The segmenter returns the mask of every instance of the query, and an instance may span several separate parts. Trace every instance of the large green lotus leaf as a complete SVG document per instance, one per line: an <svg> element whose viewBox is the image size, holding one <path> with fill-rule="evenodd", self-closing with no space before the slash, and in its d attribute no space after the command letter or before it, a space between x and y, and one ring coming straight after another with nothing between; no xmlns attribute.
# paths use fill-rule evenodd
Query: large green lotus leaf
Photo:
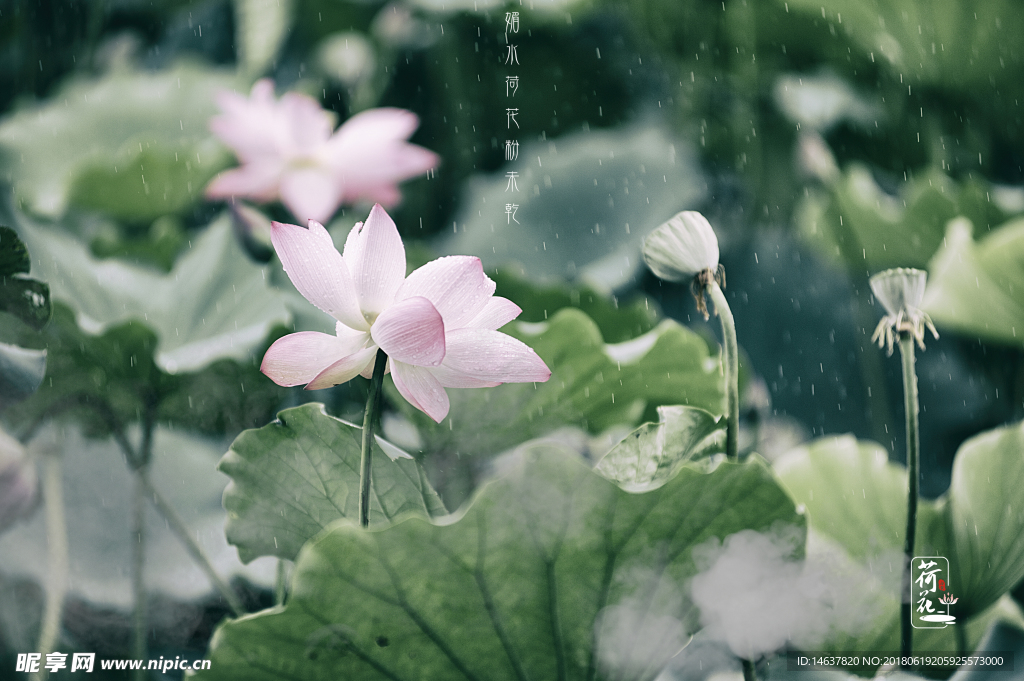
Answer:
<svg viewBox="0 0 1024 681"><path fill-rule="evenodd" d="M226 152L211 141L182 148L159 142L150 142L128 153L121 151L115 166L108 161L92 161L81 164L70 192L70 202L81 207L106 213L121 220L136 222L148 222L168 214L176 213L188 207L203 196L204 187L217 171L223 168L227 160Z"/></svg>
<svg viewBox="0 0 1024 681"><path fill-rule="evenodd" d="M979 184L972 181L959 186L944 174L933 169L904 184L898 196L889 195L878 186L867 167L852 163L844 174L833 183L826 196L814 195L805 200L798 211L797 221L805 237L828 256L844 262L854 272L861 271L868 274L894 267L926 267L931 256L942 246L946 223L958 215L968 215L980 224L993 225L1005 220L1005 215L987 201L978 201Z"/></svg>
<svg viewBox="0 0 1024 681"><path fill-rule="evenodd" d="M632 432L608 452L595 466L595 470L628 491L640 492L658 488L674 476L685 463L713 451L723 451L725 425L721 418L699 408L675 405L658 407L659 419L658 423L647 423Z"/></svg>
<svg viewBox="0 0 1024 681"><path fill-rule="evenodd" d="M85 246L67 234L27 225L21 233L32 252L35 270L40 277L50 282L53 298L66 302L75 310L78 323L86 332L98 333L113 325L133 320L145 323L157 333L156 363L165 372L193 371L221 358L245 359L260 344L274 325L288 323L289 315L282 295L268 285L263 268L252 263L239 247L231 231L230 219L224 214L196 238L168 275L115 260L96 260Z"/></svg>
<svg viewBox="0 0 1024 681"><path fill-rule="evenodd" d="M959 575L954 585L956 594L961 600L957 610L966 614L977 612L987 607L1024 578L1024 421L1013 425L985 432L963 443L956 454L948 496L950 529Z"/></svg>
<svg viewBox="0 0 1024 681"><path fill-rule="evenodd" d="M635 425L642 417L656 418L656 405L683 404L722 414L723 390L719 360L709 354L706 341L674 321L665 321L646 334L623 344L605 345L596 324L583 311L562 309L545 324L510 324L502 330L532 346L553 372L547 383L507 384L488 389L448 390L451 403L449 417L437 425L398 398L393 401L419 426L426 451L445 450L462 454L495 454L564 425L576 425L596 433L619 424Z"/></svg>
<svg viewBox="0 0 1024 681"><path fill-rule="evenodd" d="M51 312L49 287L45 284L25 276L30 270L30 258L26 247L13 229L0 225L0 311L12 314L36 329L42 328L49 319Z"/></svg>
<svg viewBox="0 0 1024 681"><path fill-rule="evenodd" d="M774 466L779 479L796 501L806 507L812 528L839 544L853 560L868 564L898 554L902 556L906 526L907 476L905 467L889 462L885 449L873 442L856 440L851 434L819 439L793 450L777 460ZM934 501L919 499L915 547L918 555L952 555L945 516L948 500L941 498Z"/></svg>
<svg viewBox="0 0 1024 681"><path fill-rule="evenodd" d="M836 555L849 561L849 569L858 575L856 581L860 598L860 626L833 632L820 644L823 650L838 651L894 650L899 648L899 591L906 512L906 474L904 469L889 462L885 450L875 443L859 441L848 435L817 440L787 453L775 463L776 474L797 503L806 508L812 536L821 535L825 540L814 542L808 549L809 556ZM923 503L919 515L931 517L934 512Z"/></svg>
<svg viewBox="0 0 1024 681"><path fill-rule="evenodd" d="M208 119L216 113L215 92L238 85L236 74L192 65L184 65L164 71L114 71L99 79L80 77L71 80L40 105L20 110L0 123L0 146L4 152L4 165L28 211L54 218L63 214L72 198L91 207L103 209L120 218L144 220L180 210L201 197L205 184L225 161L223 149L213 141L207 127Z"/></svg>
<svg viewBox="0 0 1024 681"><path fill-rule="evenodd" d="M831 635L824 648L837 651L897 650L899 643L899 584L905 527L907 482L905 469L888 462L884 449L874 443L856 441L851 435L819 440L788 453L775 463L777 476L796 501L806 507L811 530L828 538L869 575L859 586L865 602L873 602L872 624L854 633ZM958 453L950 492L936 501L920 500L915 555L941 555L950 559L950 590L960 599L954 609L957 616L968 620L969 643L973 645L994 619L1015 619L1005 605L992 605L1021 578L1024 525L1020 489L1024 479L1021 450L1024 435L1019 427L985 434L965 444ZM948 629L915 631L916 650L955 650L955 638ZM967 544L951 524L966 522L973 544ZM997 473L1003 477L998 485L989 485L987 479ZM980 469L984 478L968 473L968 469ZM963 499L975 502L968 506Z"/></svg>
<svg viewBox="0 0 1024 681"><path fill-rule="evenodd" d="M58 301L54 307L53 319L41 333L25 333L16 340L25 345L35 345L46 352L46 374L37 391L4 414L14 423L30 423L39 422L58 413L75 417L88 435L105 437L111 434L112 420L122 425L140 421L145 403L154 404L173 387L176 377L169 376L156 366L153 354L158 341L149 326L129 321L114 325L95 335L85 333L77 326L71 309Z"/></svg>
<svg viewBox="0 0 1024 681"><path fill-rule="evenodd" d="M813 529L836 541L856 560L864 561L895 549L902 551L906 520L906 469L889 462L886 451L876 443L858 441L851 435L820 439L787 453L775 463L776 473L797 502L806 505Z"/></svg>
<svg viewBox="0 0 1024 681"><path fill-rule="evenodd" d="M782 525L796 526L802 537L803 521L786 493L763 465L726 463L708 474L687 467L660 489L638 495L625 492L573 456L547 445L525 449L503 477L483 486L465 512L436 522L415 517L377 531L366 531L348 522L340 522L301 551L287 605L222 625L211 641L211 670L197 675L200 679L489 679L585 679L602 669L604 678L653 679L687 641L697 619L685 583L699 571L692 554L696 546L747 529L770 531Z"/></svg>
<svg viewBox="0 0 1024 681"><path fill-rule="evenodd" d="M928 287L923 306L937 325L968 335L991 341L1019 346L1024 345L1024 220L1011 221L976 242L972 238L972 227L968 221L961 219L949 222L943 247L930 262Z"/></svg>
<svg viewBox="0 0 1024 681"><path fill-rule="evenodd" d="M361 428L326 414L322 404L311 403L280 412L276 421L258 429L245 431L237 437L217 468L232 479L224 494L224 505L229 514L226 533L229 542L237 547L242 561L247 563L260 556L271 555L294 560L301 546L338 518L356 519L358 510ZM391 444L377 438L372 460L371 528L385 525L398 516L411 513L426 517L445 513L445 509L418 464Z"/></svg>

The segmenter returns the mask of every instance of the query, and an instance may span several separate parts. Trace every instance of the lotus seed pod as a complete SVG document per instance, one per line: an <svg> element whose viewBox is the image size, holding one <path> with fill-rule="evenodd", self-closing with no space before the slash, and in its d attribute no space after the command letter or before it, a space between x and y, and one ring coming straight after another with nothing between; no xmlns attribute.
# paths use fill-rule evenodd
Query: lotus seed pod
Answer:
<svg viewBox="0 0 1024 681"><path fill-rule="evenodd" d="M898 268L884 271L871 277L869 281L873 293L885 309L886 313L875 330L871 340L879 342L879 347L887 346L890 356L897 337L903 333L910 333L921 348L924 348L924 333L926 328L938 339L938 333L929 316L920 308L926 289L927 275L925 271L909 268Z"/></svg>
<svg viewBox="0 0 1024 681"><path fill-rule="evenodd" d="M926 271L910 268L897 268L884 271L875 275L870 278L870 286L874 294L889 315L896 315L919 309L925 293L927 275Z"/></svg>

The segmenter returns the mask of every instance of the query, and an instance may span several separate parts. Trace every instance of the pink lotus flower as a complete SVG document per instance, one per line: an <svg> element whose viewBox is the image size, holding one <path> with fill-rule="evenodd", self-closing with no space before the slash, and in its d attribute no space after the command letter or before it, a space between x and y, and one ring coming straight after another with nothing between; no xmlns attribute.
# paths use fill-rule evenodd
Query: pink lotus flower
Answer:
<svg viewBox="0 0 1024 681"><path fill-rule="evenodd" d="M312 219L323 222L329 219L340 204L364 199L392 206L402 198L396 183L426 172L438 164L439 158L435 153L406 141L419 125L416 115L406 110L391 108L372 109L353 116L332 134L333 117L310 97L290 91L276 101L271 80L263 79L254 84L249 98L233 92L223 92L217 101L223 113L210 120L210 128L218 138L233 150L242 164L215 177L206 190L207 197L218 199L244 197L263 202L279 199L301 220Z"/></svg>
<svg viewBox="0 0 1024 681"><path fill-rule="evenodd" d="M449 400L444 388L492 387L507 382L546 382L551 371L529 346L496 330L518 316L522 310L508 299L493 296L495 285L484 273L478 257L450 256L431 261L405 277L406 261L404 246L392 219L379 204L374 206L365 223L357 223L347 237L343 254L338 254L325 227L310 219L309 228L273 222L272 243L291 281L305 298L337 320L335 336L317 332L298 332L281 338L268 349L260 370L280 386L306 385L306 389L320 389L343 383L360 374L370 377L378 347L389 356L389 369L401 396L439 423L449 412Z"/></svg>

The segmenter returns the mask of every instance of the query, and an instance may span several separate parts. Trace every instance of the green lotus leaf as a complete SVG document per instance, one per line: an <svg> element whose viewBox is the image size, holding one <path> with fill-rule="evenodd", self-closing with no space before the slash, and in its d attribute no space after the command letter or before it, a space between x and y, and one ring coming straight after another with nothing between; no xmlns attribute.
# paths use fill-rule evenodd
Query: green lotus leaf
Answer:
<svg viewBox="0 0 1024 681"><path fill-rule="evenodd" d="M851 164L842 176L829 186L827 195L813 195L804 201L797 213L797 222L804 237L828 257L841 261L854 272L872 273L895 267L925 268L930 257L943 245L946 223L958 215L967 215L982 225L995 225L1005 219L1005 214L984 199L984 190L978 181L969 181L960 186L940 171L930 170L904 184L896 197L879 187L868 168L860 164Z"/></svg>
<svg viewBox="0 0 1024 681"><path fill-rule="evenodd" d="M951 329L957 333L1015 346L1024 346L1024 220L1013 220L974 242L970 221L958 219L949 222L942 247L929 264L929 280L923 306L938 326Z"/></svg>
<svg viewBox="0 0 1024 681"><path fill-rule="evenodd" d="M218 468L232 479L224 495L224 505L229 514L226 532L229 542L238 548L240 559L246 563L265 554L294 560L301 546L338 518L357 519L358 509L361 428L326 414L323 405L312 403L280 412L278 420L263 427L240 434L220 463ZM417 463L390 443L378 438L372 457L372 492L370 514L371 527L379 527L406 513L427 517L445 513L445 509Z"/></svg>
<svg viewBox="0 0 1024 681"><path fill-rule="evenodd" d="M44 283L25 276L30 270L30 258L26 247L12 228L0 226L0 313L5 312L13 315L37 330L43 327L50 318L51 310L49 287Z"/></svg>
<svg viewBox="0 0 1024 681"><path fill-rule="evenodd" d="M673 655L686 645L697 622L685 583L699 571L693 556L695 547L747 529L769 531L781 524L796 527L802 539L803 523L791 500L763 465L725 463L709 474L686 467L658 490L640 494L627 493L566 452L544 445L526 449L502 477L482 487L470 505L460 514L433 521L417 516L368 532L345 520L334 525L300 552L287 605L222 624L211 641L211 669L195 675L200 679L356 678L361 679L584 679L602 673L604 678L654 679Z"/></svg>
<svg viewBox="0 0 1024 681"><path fill-rule="evenodd" d="M663 406L658 408L659 422L643 424L610 450L595 466L595 470L628 491L638 492L657 488L664 484L687 462L711 452L724 450L724 422L707 411L695 407L677 406Z"/></svg>

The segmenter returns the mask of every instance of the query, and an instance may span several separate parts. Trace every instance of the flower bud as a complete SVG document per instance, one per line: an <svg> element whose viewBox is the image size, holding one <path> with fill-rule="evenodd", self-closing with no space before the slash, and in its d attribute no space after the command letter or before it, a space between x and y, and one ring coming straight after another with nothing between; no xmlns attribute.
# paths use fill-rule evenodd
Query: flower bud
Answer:
<svg viewBox="0 0 1024 681"><path fill-rule="evenodd" d="M232 202L230 205L233 229L242 246L251 257L258 262L269 262L273 255L273 247L271 237L271 220L258 210L242 202Z"/></svg>
<svg viewBox="0 0 1024 681"><path fill-rule="evenodd" d="M654 274L663 280L677 282L690 280L705 270L717 271L719 264L719 248L717 238L711 226L705 217L696 211L683 211L658 227L645 240L643 251L644 259Z"/></svg>
<svg viewBox="0 0 1024 681"><path fill-rule="evenodd" d="M38 483L35 468L29 459L22 444L0 429L0 530L1 532L34 509L38 500Z"/></svg>
<svg viewBox="0 0 1024 681"><path fill-rule="evenodd" d="M336 34L324 40L317 52L318 63L321 69L334 80L344 85L352 87L372 77L376 63L376 57L372 43L360 33L352 31Z"/></svg>

